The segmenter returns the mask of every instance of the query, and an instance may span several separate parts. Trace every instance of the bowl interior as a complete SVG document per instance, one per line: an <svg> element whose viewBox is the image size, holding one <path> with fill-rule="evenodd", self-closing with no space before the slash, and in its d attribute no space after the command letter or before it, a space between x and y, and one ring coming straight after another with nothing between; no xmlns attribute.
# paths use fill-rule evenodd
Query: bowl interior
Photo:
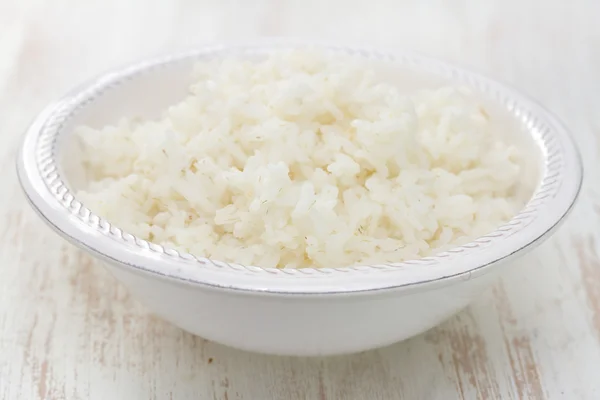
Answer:
<svg viewBox="0 0 600 400"><path fill-rule="evenodd" d="M368 58L380 79L396 85L405 92L448 85L468 86L477 94L493 122L493 134L520 148L522 172L516 196L525 204L522 210L510 221L496 230L469 243L432 256L400 263L336 268L281 270L246 266L184 254L134 237L91 212L73 196L87 181L78 156L78 141L72 136L75 126L86 125L96 128L115 123L122 117L157 118L164 109L184 98L191 80L191 71L196 61L233 55L242 58L263 58L267 53L283 49L306 47L305 43L283 43L267 41L249 45L217 46L145 61L105 74L75 90L43 111L28 130L18 160L19 178L30 202L40 215L58 232L75 244L114 264L137 273L172 279L178 283L264 293L316 295L345 294L386 289L419 290L432 285L460 282L485 273L495 266L532 248L556 228L572 207L581 187L582 171L580 158L569 133L559 120L532 100L503 84L451 65L414 54L395 52L391 55L370 50L322 45L316 46L327 51L357 54Z"/></svg>

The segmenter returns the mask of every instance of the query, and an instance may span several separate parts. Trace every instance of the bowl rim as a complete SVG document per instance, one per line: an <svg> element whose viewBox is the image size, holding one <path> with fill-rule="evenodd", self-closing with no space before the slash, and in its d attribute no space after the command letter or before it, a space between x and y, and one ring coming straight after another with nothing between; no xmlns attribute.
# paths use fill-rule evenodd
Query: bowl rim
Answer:
<svg viewBox="0 0 600 400"><path fill-rule="evenodd" d="M581 158L570 134L560 120L536 102L507 85L454 65L412 52L384 51L323 43L282 39L271 39L249 43L209 46L145 60L104 73L73 90L59 100L48 105L38 116L27 130L16 162L19 180L29 202L46 223L71 242L105 260L127 269L190 284L226 289L268 293L299 294L338 294L390 289L409 290L457 280L467 280L484 273L492 266L518 255L540 243L562 222L573 206L581 188L583 173ZM532 197L522 210L508 222L492 232L466 244L432 256L400 263L334 268L310 268L291 270L253 267L201 258L145 241L119 229L93 213L78 201L62 178L56 157L56 141L63 133L62 125L82 109L89 106L104 92L152 71L172 64L228 55L261 54L277 50L314 47L330 51L349 53L427 72L476 89L482 96L501 105L523 124L540 149L543 159L542 176Z"/></svg>

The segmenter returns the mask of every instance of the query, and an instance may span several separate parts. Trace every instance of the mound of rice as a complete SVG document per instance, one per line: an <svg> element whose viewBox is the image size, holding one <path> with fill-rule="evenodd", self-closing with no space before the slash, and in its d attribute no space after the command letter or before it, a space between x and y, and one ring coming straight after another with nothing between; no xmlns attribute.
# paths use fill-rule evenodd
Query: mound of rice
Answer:
<svg viewBox="0 0 600 400"><path fill-rule="evenodd" d="M460 87L421 91L408 96L392 85L379 81L367 62L355 57L300 51L278 53L263 61L224 60L197 64L188 96L155 120L125 119L99 130L80 126L75 133L81 139L83 163L89 179L88 186L77 194L86 206L125 231L152 242L213 259L247 265L284 268L329 267L396 262L423 257L466 242L491 231L512 217L520 205L513 197L519 172L517 149L500 141L486 112L469 91Z"/></svg>

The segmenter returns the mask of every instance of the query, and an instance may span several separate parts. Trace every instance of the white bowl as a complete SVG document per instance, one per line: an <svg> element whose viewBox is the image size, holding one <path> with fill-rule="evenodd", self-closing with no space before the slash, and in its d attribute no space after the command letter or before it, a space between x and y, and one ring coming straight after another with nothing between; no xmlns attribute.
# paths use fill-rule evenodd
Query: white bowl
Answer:
<svg viewBox="0 0 600 400"><path fill-rule="evenodd" d="M226 345L257 352L292 355L325 355L355 352L391 344L427 330L463 308L489 286L495 276L503 270L502 264L532 248L548 236L571 209L581 187L582 169L578 153L566 129L555 117L530 99L499 83L441 62L410 54L384 54L374 51L322 45L328 51L350 52L377 60L381 75L407 89L437 86L443 83L469 85L479 94L498 122L504 124L507 137L523 148L526 153L521 193L529 199L524 209L503 227L468 244L431 257L395 264L340 268L281 270L238 265L195 257L136 238L92 213L74 197L73 190L80 184L75 153L68 153L72 128L82 123L99 127L127 115L156 116L160 110L182 98L186 91L194 61L233 54L254 59L276 49L311 46L303 43L283 43L275 41L256 45L212 47L143 62L105 74L50 105L41 113L28 130L18 159L18 175L31 205L49 225L71 242L106 262L110 271L156 314L190 332Z"/></svg>

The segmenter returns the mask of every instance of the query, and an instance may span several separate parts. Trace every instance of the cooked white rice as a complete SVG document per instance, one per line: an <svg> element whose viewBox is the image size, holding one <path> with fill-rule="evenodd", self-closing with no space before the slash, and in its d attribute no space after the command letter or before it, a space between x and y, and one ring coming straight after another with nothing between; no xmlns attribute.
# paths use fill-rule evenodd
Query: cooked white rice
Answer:
<svg viewBox="0 0 600 400"><path fill-rule="evenodd" d="M469 91L460 87L421 91L407 96L393 85L378 81L367 62L354 57L299 51L277 53L266 60L252 62L232 59L197 64L188 96L155 120L125 119L99 130L80 126L75 133L81 139L83 162L90 184L77 194L88 208L122 229L144 239L203 257L248 265L285 268L349 266L359 264L388 263L423 257L466 242L491 231L512 217L520 204L513 198L519 169L516 149L502 142L494 131L494 123Z"/></svg>

